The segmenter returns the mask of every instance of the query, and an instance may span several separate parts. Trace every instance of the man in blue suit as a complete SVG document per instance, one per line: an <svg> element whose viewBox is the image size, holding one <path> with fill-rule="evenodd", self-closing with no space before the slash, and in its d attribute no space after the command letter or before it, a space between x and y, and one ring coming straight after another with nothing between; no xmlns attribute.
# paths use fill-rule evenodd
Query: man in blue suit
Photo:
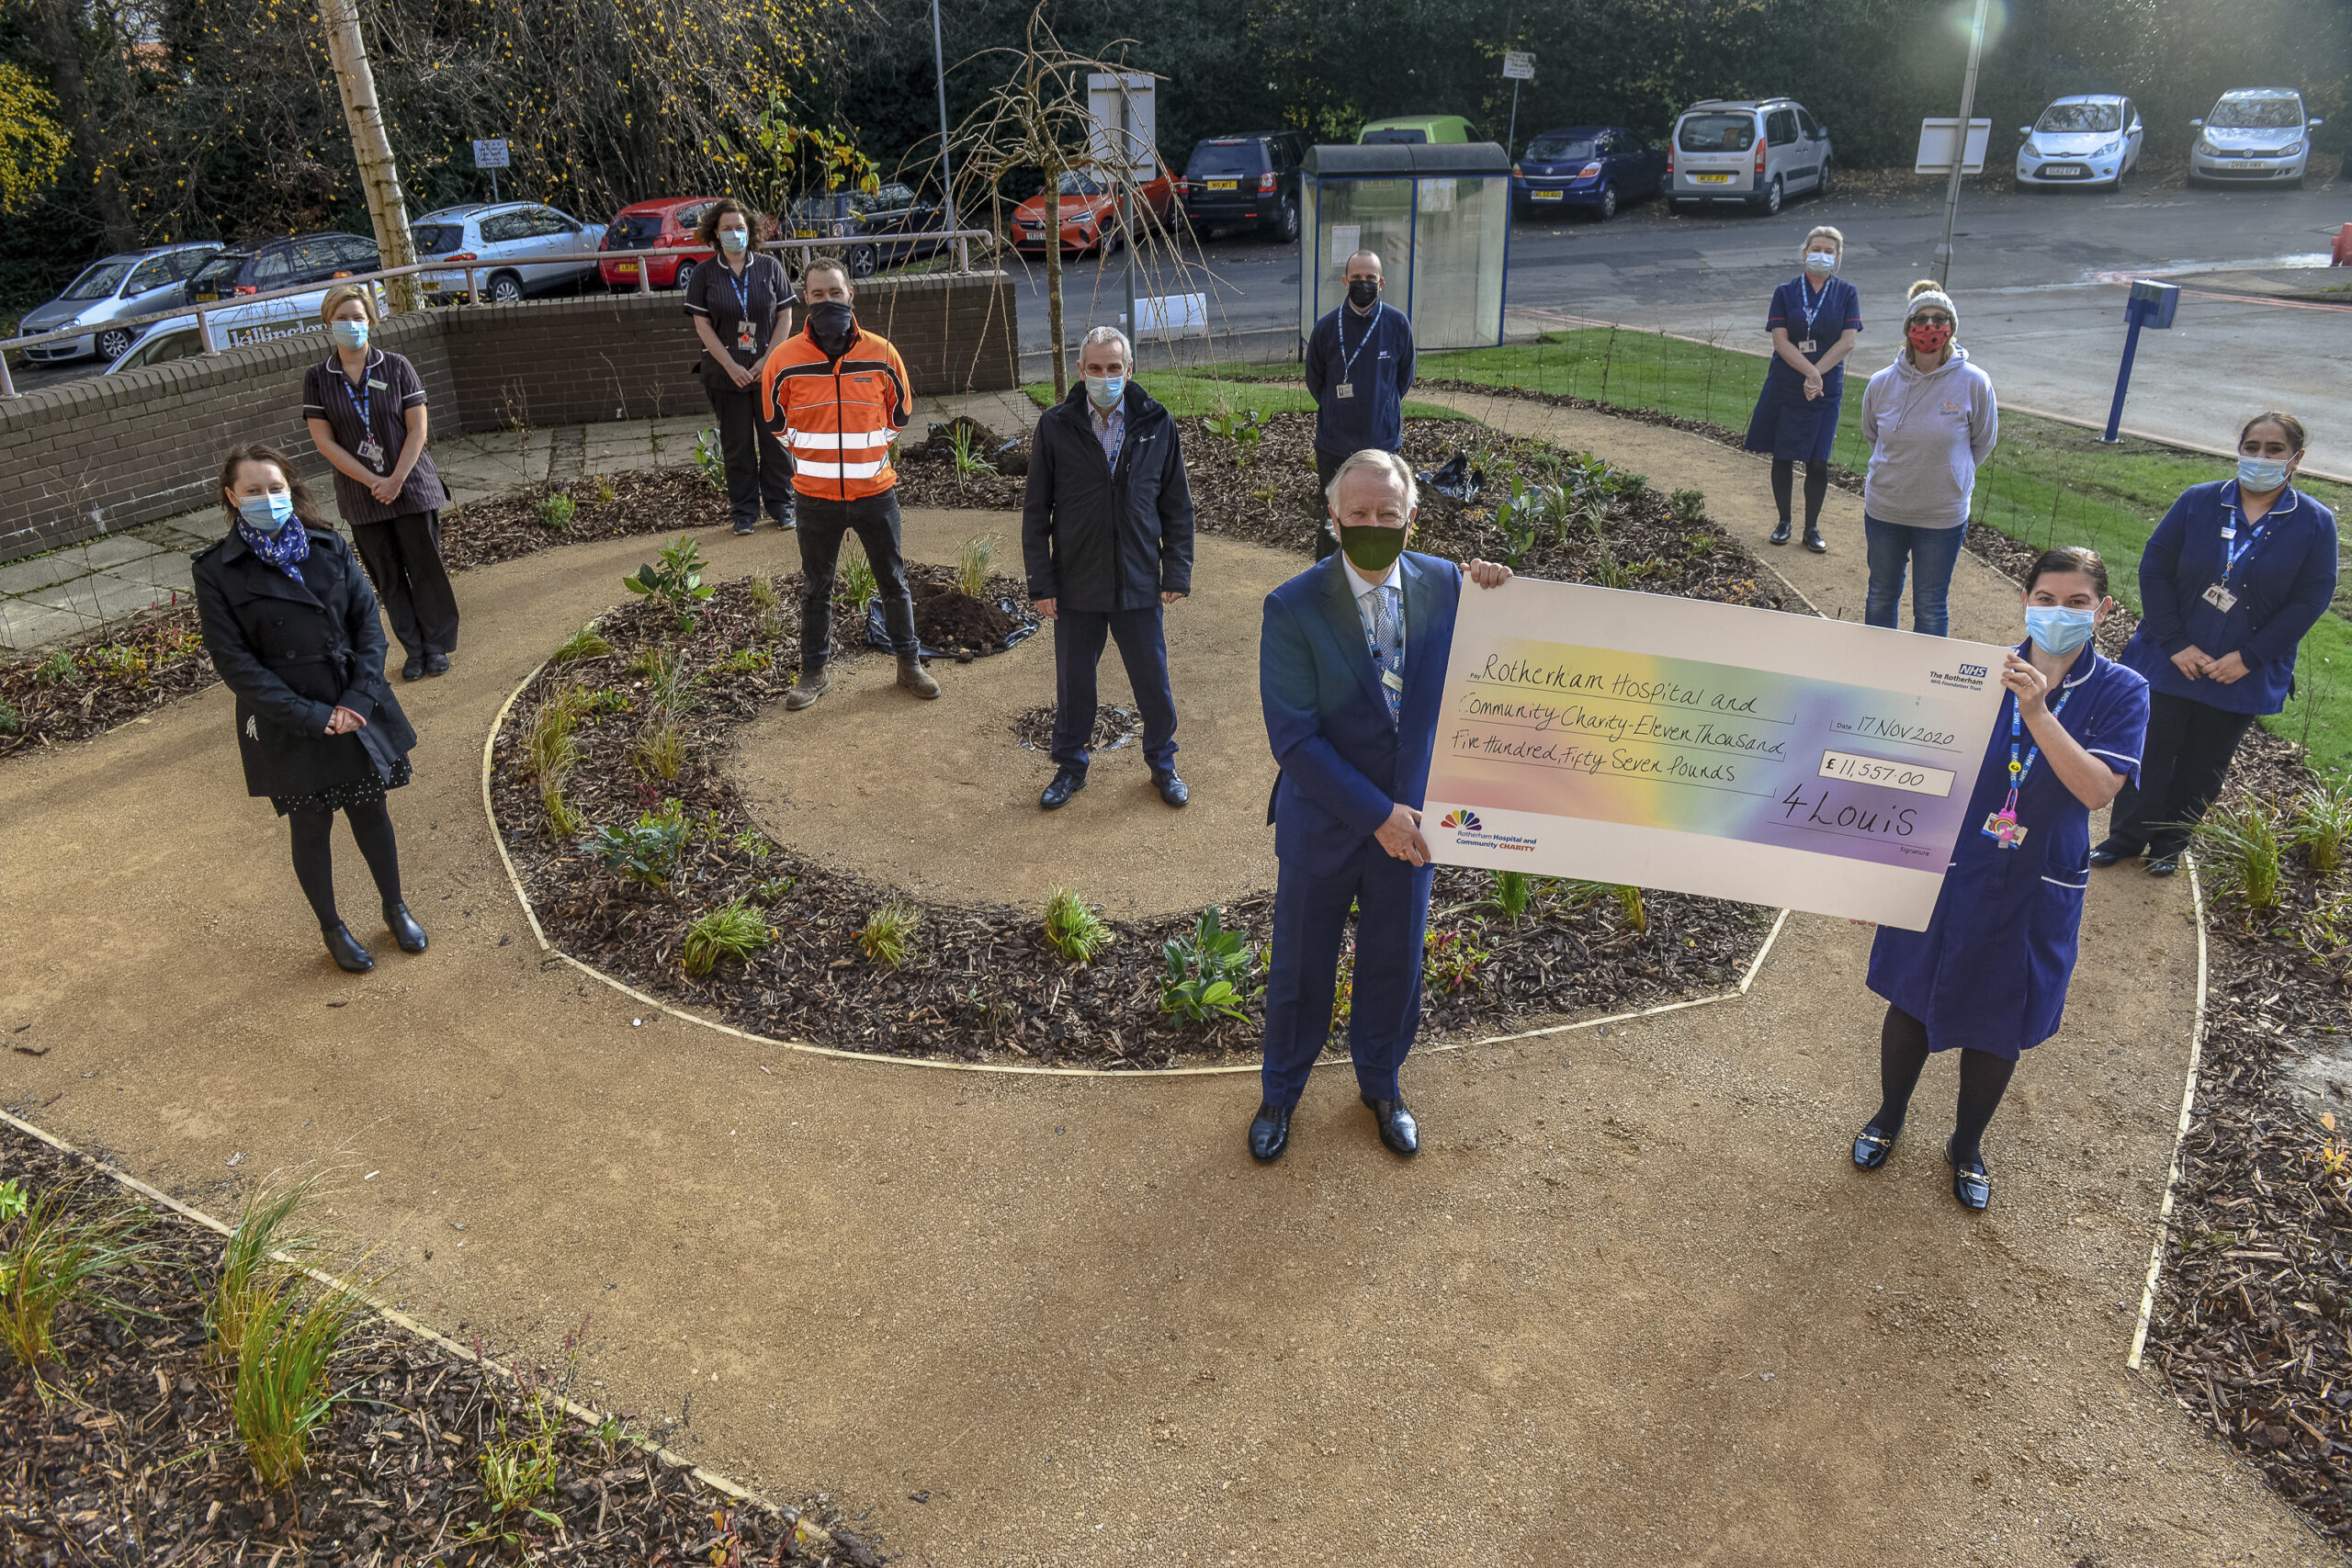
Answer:
<svg viewBox="0 0 2352 1568"><path fill-rule="evenodd" d="M1416 805L1424 797L1464 570L1439 558L1403 551L1419 497L1410 467L1397 455L1368 448L1345 458L1330 480L1326 499L1341 549L1283 584L1265 599L1261 651L1261 701L1270 744L1281 770L1270 804L1279 864L1266 1014L1261 1103L1250 1127L1250 1154L1262 1163L1285 1152L1292 1114L1329 1031L1340 952L1351 906L1357 919L1349 1039L1363 1101L1372 1110L1382 1143L1400 1156L1418 1152L1418 1124L1401 1098L1397 1074L1419 1023L1424 933L1433 870ZM1465 574L1483 589L1510 579L1509 568L1473 560Z"/></svg>

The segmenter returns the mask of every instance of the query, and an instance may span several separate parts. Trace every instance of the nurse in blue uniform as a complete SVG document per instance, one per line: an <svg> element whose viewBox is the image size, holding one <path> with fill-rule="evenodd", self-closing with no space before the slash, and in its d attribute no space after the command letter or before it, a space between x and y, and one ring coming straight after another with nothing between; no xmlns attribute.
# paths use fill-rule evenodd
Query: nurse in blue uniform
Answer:
<svg viewBox="0 0 2352 1568"><path fill-rule="evenodd" d="M1889 1003L1881 1041L1882 1105L1853 1143L1852 1160L1867 1171L1883 1166L1903 1126L1913 1090L1930 1053L1958 1049L1960 1089L1955 1130L1945 1149L1957 1201L1974 1212L1988 1206L1991 1186L1980 1142L2023 1051L2058 1030L2073 966L2088 870L2090 812L2107 806L2138 772L2150 708L2146 678L2097 651L2092 634L2111 610L2106 565L2088 548L2066 547L2044 552L2031 568L2023 597L2029 639L2005 659L2002 680L2007 688L1938 902L1925 932L1880 927L1871 951L1867 984Z"/></svg>
<svg viewBox="0 0 2352 1568"><path fill-rule="evenodd" d="M1767 318L1774 351L1744 444L1747 450L1770 453L1778 525L1768 542L1781 546L1791 539L1794 464L1805 462L1805 547L1819 554L1827 551L1818 525L1841 403L1844 360L1851 354L1862 327L1857 289L1834 275L1842 258L1843 238L1838 229L1821 225L1808 233L1803 248L1803 273L1776 289Z"/></svg>

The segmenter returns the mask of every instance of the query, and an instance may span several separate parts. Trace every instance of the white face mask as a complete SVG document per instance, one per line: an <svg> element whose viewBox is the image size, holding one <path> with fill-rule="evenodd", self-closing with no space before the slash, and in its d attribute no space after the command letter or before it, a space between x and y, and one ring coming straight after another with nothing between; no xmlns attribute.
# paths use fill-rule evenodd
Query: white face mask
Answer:
<svg viewBox="0 0 2352 1568"><path fill-rule="evenodd" d="M1826 273L1836 270L1838 259L1836 254L1815 251L1807 254L1804 264L1807 272Z"/></svg>

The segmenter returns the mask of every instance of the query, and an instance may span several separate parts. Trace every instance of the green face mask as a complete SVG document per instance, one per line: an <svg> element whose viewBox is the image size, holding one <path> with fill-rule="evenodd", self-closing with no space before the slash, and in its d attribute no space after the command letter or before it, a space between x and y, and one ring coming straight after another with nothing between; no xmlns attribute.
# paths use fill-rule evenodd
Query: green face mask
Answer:
<svg viewBox="0 0 2352 1568"><path fill-rule="evenodd" d="M1374 525L1340 525L1338 528L1341 548L1350 562L1363 571L1372 574L1385 573L1397 559L1405 548L1410 527L1392 527Z"/></svg>

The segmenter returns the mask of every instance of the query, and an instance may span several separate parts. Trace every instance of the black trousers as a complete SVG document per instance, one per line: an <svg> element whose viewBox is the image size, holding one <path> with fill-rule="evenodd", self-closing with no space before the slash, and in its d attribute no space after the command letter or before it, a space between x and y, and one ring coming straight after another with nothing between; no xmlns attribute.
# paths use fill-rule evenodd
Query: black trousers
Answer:
<svg viewBox="0 0 2352 1568"><path fill-rule="evenodd" d="M353 530L356 549L401 646L413 656L455 651L460 618L441 550L437 512L402 514L383 522L356 524Z"/></svg>
<svg viewBox="0 0 2352 1568"><path fill-rule="evenodd" d="M1085 771L1090 760L1088 746L1097 706L1097 669L1107 637L1115 640L1143 721L1142 746L1147 761L1155 773L1172 769L1177 748L1173 739L1176 724L1164 635L1164 607L1157 602L1144 608L1114 612L1058 611L1054 629L1057 701L1051 755L1057 766Z"/></svg>
<svg viewBox="0 0 2352 1568"><path fill-rule="evenodd" d="M736 525L757 523L763 513L780 523L790 522L796 515L790 457L780 442L761 434L759 417L759 395L755 389L706 389L717 421L729 503L730 522Z"/></svg>
<svg viewBox="0 0 2352 1568"><path fill-rule="evenodd" d="M1329 509L1327 504L1318 505L1318 521L1315 537L1314 557L1319 563L1339 548L1338 537L1329 519ZM1313 453L1318 477L1318 497L1327 497L1329 486L1345 456L1332 456L1317 447Z"/></svg>
<svg viewBox="0 0 2352 1568"><path fill-rule="evenodd" d="M2139 784L2127 784L2115 800L2107 844L2121 852L2135 853L2143 848L2155 859L2177 855L2220 793L2237 748L2256 716L2225 711L2189 698L2153 692Z"/></svg>
<svg viewBox="0 0 2352 1568"><path fill-rule="evenodd" d="M801 668L805 675L823 668L829 654L834 586L839 552L844 534L855 532L876 574L887 627L895 654L903 659L920 653L910 593L900 548L900 514L894 489L868 498L842 501L799 495L797 535L803 569ZM862 618L865 609L861 604L854 612Z"/></svg>

